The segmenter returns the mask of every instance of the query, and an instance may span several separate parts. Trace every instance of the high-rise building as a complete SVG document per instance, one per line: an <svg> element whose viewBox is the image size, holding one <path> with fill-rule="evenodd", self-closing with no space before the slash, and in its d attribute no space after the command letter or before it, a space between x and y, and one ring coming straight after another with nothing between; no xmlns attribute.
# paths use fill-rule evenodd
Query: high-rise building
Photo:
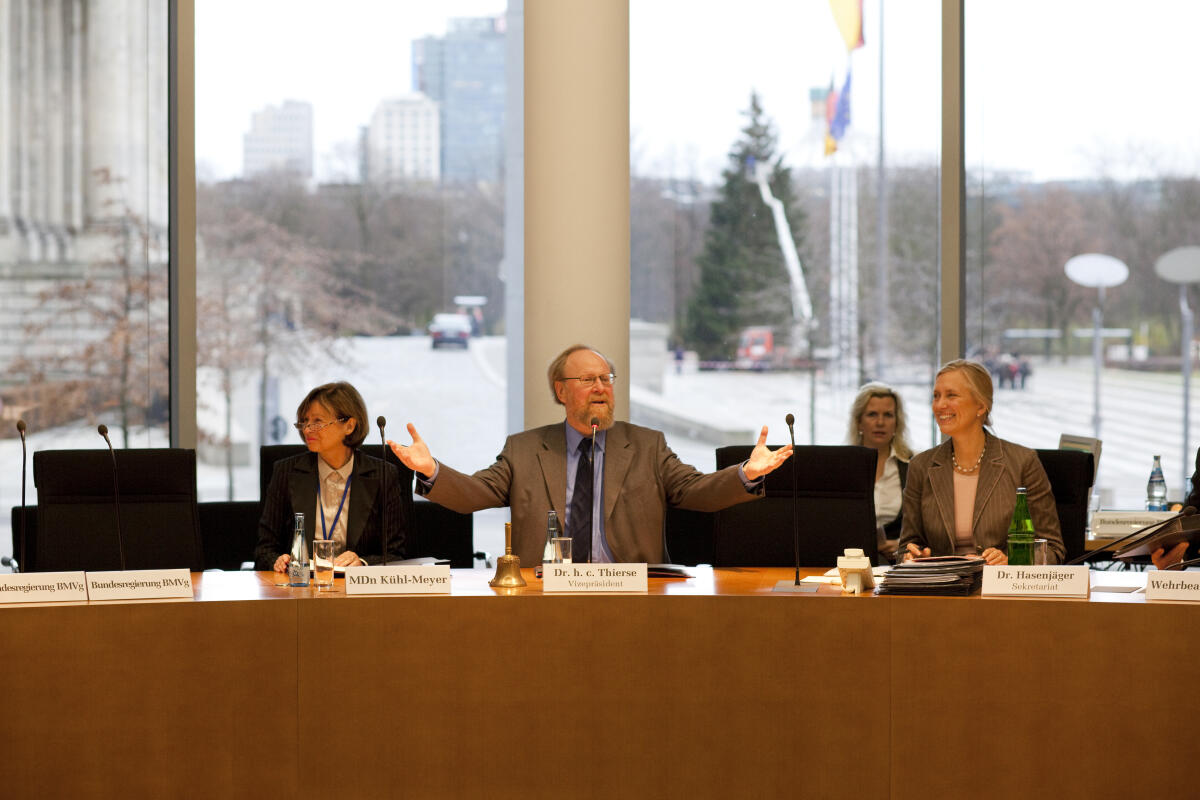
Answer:
<svg viewBox="0 0 1200 800"><path fill-rule="evenodd" d="M438 102L440 110L440 171L443 181L499 181L503 175L505 104L505 19L501 17L451 19L445 37L426 37L413 41L413 88Z"/></svg>
<svg viewBox="0 0 1200 800"><path fill-rule="evenodd" d="M440 125L438 104L424 94L413 93L402 97L382 101L372 116L367 136L367 177L373 183L389 183L405 181L438 181L440 173Z"/></svg>
<svg viewBox="0 0 1200 800"><path fill-rule="evenodd" d="M251 115L251 129L243 137L243 175L247 177L273 171L287 171L310 179L313 174L313 109L310 103L299 101L287 100L280 106L267 106Z"/></svg>

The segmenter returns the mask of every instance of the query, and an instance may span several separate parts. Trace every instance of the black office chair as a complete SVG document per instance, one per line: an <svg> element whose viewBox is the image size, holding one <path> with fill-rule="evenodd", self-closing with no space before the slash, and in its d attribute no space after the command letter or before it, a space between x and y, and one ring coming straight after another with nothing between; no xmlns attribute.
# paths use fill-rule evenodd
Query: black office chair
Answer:
<svg viewBox="0 0 1200 800"><path fill-rule="evenodd" d="M114 498L113 457L107 450L42 450L33 454L34 483L38 491L36 532L29 539L23 571L120 570L121 565ZM120 493L121 540L127 569L204 568L196 499L196 459L194 449L117 449L115 456Z"/></svg>
<svg viewBox="0 0 1200 800"><path fill-rule="evenodd" d="M833 567L846 548L861 548L873 563L878 563L873 490L877 455L874 449L855 446L798 446L790 459L765 478L765 498L717 511L713 566L790 566L794 565L792 477L795 469L798 477L798 512L800 523L800 567ZM715 461L719 469L747 460L752 449L748 444L718 448Z"/></svg>
<svg viewBox="0 0 1200 800"><path fill-rule="evenodd" d="M210 501L198 503L198 513L204 556L204 569L238 570L244 562L254 562L258 524L261 514L261 504L257 501Z"/></svg>
<svg viewBox="0 0 1200 800"><path fill-rule="evenodd" d="M1084 552L1089 499L1094 477L1093 457L1091 453L1073 450L1051 449L1038 449L1036 452L1046 472L1056 504L1063 539L1066 550L1065 561L1081 556Z"/></svg>
<svg viewBox="0 0 1200 800"><path fill-rule="evenodd" d="M715 512L697 511L668 506L664 522L666 551L663 556L666 562L691 566L714 563L714 540L717 516Z"/></svg>

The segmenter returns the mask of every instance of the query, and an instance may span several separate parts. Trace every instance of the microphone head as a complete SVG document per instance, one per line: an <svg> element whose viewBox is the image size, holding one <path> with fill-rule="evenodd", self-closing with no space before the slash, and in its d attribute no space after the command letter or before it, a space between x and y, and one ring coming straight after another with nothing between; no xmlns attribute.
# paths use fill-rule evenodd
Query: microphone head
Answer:
<svg viewBox="0 0 1200 800"><path fill-rule="evenodd" d="M788 413L785 417L785 422L789 428L793 427L795 421L795 417L792 413Z"/></svg>
<svg viewBox="0 0 1200 800"><path fill-rule="evenodd" d="M100 424L97 428L98 433L103 437L107 438L108 434L108 429L106 425Z"/></svg>
<svg viewBox="0 0 1200 800"><path fill-rule="evenodd" d="M19 432L23 435L26 431L26 422L22 419L18 419L16 423L16 427Z"/></svg>
<svg viewBox="0 0 1200 800"><path fill-rule="evenodd" d="M592 417L589 423L593 430L597 429L599 425L599 421L597 417Z"/></svg>
<svg viewBox="0 0 1200 800"><path fill-rule="evenodd" d="M386 424L386 420L384 416L381 415L377 417L376 424L381 429L385 428Z"/></svg>

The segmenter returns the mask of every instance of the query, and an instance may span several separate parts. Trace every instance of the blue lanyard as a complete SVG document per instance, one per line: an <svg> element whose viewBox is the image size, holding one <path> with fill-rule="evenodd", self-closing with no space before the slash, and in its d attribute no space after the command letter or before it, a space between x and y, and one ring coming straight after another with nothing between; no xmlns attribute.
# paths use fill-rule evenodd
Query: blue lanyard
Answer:
<svg viewBox="0 0 1200 800"><path fill-rule="evenodd" d="M318 493L319 507L321 512L322 530L322 539L330 539L333 531L336 529L353 477L352 473L347 480L344 488L342 497L340 502L332 524L327 531L326 526L323 499L320 492Z"/></svg>

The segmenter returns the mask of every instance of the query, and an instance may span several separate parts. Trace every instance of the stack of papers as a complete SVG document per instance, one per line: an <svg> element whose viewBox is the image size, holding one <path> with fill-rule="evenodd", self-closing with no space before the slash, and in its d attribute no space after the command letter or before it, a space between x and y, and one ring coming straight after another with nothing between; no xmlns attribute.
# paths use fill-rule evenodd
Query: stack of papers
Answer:
<svg viewBox="0 0 1200 800"><path fill-rule="evenodd" d="M881 580L876 590L878 594L928 595L967 595L980 589L985 560L977 556L946 556L915 559L895 565Z"/></svg>

